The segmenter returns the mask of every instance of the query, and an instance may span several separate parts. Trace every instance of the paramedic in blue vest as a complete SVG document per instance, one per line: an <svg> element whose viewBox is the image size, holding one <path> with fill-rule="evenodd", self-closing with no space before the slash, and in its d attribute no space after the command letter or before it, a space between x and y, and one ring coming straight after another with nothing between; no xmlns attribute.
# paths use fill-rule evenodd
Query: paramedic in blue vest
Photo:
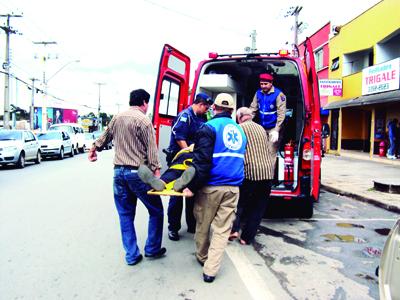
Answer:
<svg viewBox="0 0 400 300"><path fill-rule="evenodd" d="M232 226L239 197L239 187L244 179L244 157L247 140L242 128L230 117L235 107L232 96L226 93L222 93L217 95L212 106L215 116L200 128L196 136L193 154L193 166L196 170L194 178L182 192L188 196L195 194L194 203L194 213L196 220L196 230L195 234L196 254L197 261L203 266L203 281L208 282L213 282L221 264Z"/></svg>
<svg viewBox="0 0 400 300"><path fill-rule="evenodd" d="M266 131L270 142L272 143L272 154L275 158L281 140L283 136L282 126L285 119L286 109L286 97L281 90L273 86L273 76L267 73L259 74L260 87L257 91L250 106L251 109L254 116L258 117L260 123Z"/></svg>
<svg viewBox="0 0 400 300"><path fill-rule="evenodd" d="M168 165L170 165L172 158L182 149L186 148L194 143L195 134L203 123L206 121L205 115L213 101L206 93L199 93L196 96L192 105L186 109L180 112L173 122L169 148L168 149L169 154L167 158ZM183 197L170 196L170 199L168 209L168 236L170 240L177 241L180 239L178 231L181 229L181 219L183 207ZM190 234L195 232L196 221L193 215L193 201L186 199L185 202L185 214L187 226L187 230Z"/></svg>

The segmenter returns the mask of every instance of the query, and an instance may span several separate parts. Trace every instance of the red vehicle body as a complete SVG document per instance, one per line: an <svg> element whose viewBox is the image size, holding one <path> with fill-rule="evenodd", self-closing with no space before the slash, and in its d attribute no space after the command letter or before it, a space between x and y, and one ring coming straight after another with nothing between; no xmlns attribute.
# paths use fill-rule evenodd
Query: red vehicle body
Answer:
<svg viewBox="0 0 400 300"><path fill-rule="evenodd" d="M248 108L259 85L258 77L260 73L271 72L274 76L274 84L286 95L287 107L283 140L278 151L276 169L271 196L271 202L283 202L302 207L298 211L302 217L311 217L313 213L313 203L319 200L321 165L321 136L320 105L317 76L315 71L314 58L311 43L307 39L303 59L285 54L273 53L229 54L221 55L210 53L210 59L201 61L196 70L191 92L189 88L190 58L170 45L164 45L161 58L155 96L153 118L159 149L168 148L172 121L177 114L192 103L195 95L200 92L205 92L213 98L220 92L230 93L236 101L236 108L244 106ZM290 142L292 146L290 158L286 157L286 164L291 170L286 176L290 175L290 184L285 178L285 164L284 147Z"/></svg>

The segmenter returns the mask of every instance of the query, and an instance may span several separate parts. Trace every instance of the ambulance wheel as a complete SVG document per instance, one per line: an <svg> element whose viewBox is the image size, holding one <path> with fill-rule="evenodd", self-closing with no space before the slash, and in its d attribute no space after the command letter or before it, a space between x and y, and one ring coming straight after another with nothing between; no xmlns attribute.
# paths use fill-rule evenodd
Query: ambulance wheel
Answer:
<svg viewBox="0 0 400 300"><path fill-rule="evenodd" d="M310 197L305 198L303 203L301 204L300 215L301 213L301 218L306 218L308 219L312 217L313 215L313 211L314 199L311 195Z"/></svg>

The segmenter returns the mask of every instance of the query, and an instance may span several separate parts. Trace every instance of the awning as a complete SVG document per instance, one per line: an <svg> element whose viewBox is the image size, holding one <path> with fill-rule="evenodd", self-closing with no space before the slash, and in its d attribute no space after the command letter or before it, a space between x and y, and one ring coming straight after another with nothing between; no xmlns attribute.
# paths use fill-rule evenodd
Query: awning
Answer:
<svg viewBox="0 0 400 300"><path fill-rule="evenodd" d="M400 90L395 90L393 91L363 96L345 100L331 102L322 108L327 110L335 109L343 107L348 107L368 105L383 103L396 102L400 102Z"/></svg>

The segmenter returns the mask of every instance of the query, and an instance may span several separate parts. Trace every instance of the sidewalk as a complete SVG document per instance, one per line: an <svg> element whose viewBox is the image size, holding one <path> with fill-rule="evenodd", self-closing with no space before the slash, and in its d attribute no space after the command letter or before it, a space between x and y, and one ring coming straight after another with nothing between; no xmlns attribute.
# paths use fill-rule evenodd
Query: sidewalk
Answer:
<svg viewBox="0 0 400 300"><path fill-rule="evenodd" d="M374 190L374 184L373 180L386 180L396 182L400 179L400 159L392 160L375 156L370 160L368 153L361 153L353 151L341 151L341 156L327 154L322 159L322 188L329 191L343 195L349 196L358 200L370 203L388 210L400 213L400 194L396 194L381 192Z"/></svg>

